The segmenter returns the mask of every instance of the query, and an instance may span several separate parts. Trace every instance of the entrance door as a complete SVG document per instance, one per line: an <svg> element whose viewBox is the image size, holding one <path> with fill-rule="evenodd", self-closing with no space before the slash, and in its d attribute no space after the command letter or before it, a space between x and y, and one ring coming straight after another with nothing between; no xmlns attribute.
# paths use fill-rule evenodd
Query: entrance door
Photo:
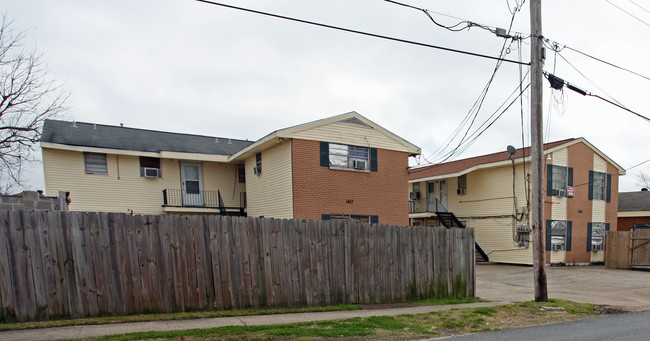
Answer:
<svg viewBox="0 0 650 341"><path fill-rule="evenodd" d="M181 163L181 175L183 199L183 206L204 206L203 197L201 190L202 188L202 171L201 164L197 163Z"/></svg>

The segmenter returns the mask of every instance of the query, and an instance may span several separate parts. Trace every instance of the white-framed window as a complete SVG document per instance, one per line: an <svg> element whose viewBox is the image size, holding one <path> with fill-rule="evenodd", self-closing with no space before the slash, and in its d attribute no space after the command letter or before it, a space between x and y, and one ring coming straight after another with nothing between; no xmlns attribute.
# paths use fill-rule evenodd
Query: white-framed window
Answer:
<svg viewBox="0 0 650 341"><path fill-rule="evenodd" d="M607 229L607 223L591 223L591 239L592 240L588 241L591 245L590 251L594 251L605 250L605 236Z"/></svg>
<svg viewBox="0 0 650 341"><path fill-rule="evenodd" d="M369 147L364 147L329 143L329 161L330 167L341 168L345 168L359 170L369 170Z"/></svg>
<svg viewBox="0 0 650 341"><path fill-rule="evenodd" d="M551 240L552 244L551 250L564 250L566 245L566 221L553 221L552 224Z"/></svg>
<svg viewBox="0 0 650 341"><path fill-rule="evenodd" d="M551 175L552 177L551 184L552 182L552 191L551 195L558 196L566 196L567 183L568 177L567 167L552 165L551 169L552 169Z"/></svg>
<svg viewBox="0 0 650 341"><path fill-rule="evenodd" d="M592 181L593 199L596 200L606 200L607 177L607 173L597 172L593 172L593 183Z"/></svg>
<svg viewBox="0 0 650 341"><path fill-rule="evenodd" d="M90 174L107 174L107 168L106 153L96 153L84 152L84 157L85 173Z"/></svg>

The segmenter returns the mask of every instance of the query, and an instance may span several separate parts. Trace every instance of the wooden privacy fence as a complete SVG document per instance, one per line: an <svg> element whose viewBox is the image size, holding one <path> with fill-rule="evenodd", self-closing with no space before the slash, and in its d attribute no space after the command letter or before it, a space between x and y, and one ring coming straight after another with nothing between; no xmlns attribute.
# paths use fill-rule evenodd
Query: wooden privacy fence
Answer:
<svg viewBox="0 0 650 341"><path fill-rule="evenodd" d="M355 221L318 221L209 216L148 216L102 213L2 211L0 217L0 319L4 321L25 321L90 316L276 306L310 306L357 303L387 303L421 298L473 296L475 292L473 238L470 230L427 227L406 227L361 224Z"/></svg>
<svg viewBox="0 0 650 341"><path fill-rule="evenodd" d="M605 264L607 268L630 269L650 269L650 229L633 229L629 231L608 231L606 237L606 255Z"/></svg>

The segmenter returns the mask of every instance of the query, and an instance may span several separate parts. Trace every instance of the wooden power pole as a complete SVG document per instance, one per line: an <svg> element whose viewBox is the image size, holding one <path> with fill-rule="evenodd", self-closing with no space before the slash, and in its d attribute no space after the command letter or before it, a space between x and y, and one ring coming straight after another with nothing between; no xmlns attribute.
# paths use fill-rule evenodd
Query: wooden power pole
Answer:
<svg viewBox="0 0 650 341"><path fill-rule="evenodd" d="M535 301L548 301L546 272L545 267L546 261L544 211L544 165L542 119L543 107L542 103L543 93L543 76L542 72L543 60L543 49L541 19L541 0L530 0L531 51L531 149L532 171L532 204L530 218L532 232L533 252L533 258Z"/></svg>

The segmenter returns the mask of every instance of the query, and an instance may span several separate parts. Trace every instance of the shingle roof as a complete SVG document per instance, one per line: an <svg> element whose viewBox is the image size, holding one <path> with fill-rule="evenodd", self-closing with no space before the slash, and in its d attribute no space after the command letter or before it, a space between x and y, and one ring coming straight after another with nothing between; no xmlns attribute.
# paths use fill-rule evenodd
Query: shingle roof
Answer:
<svg viewBox="0 0 650 341"><path fill-rule="evenodd" d="M434 165L411 169L409 171L409 180L441 175L458 173L475 166L509 160L509 153L505 151L455 161ZM543 149L547 150L555 147L576 140L573 138L564 140L552 142L544 144ZM516 149L515 154L511 157L514 159L530 156L530 147Z"/></svg>
<svg viewBox="0 0 650 341"><path fill-rule="evenodd" d="M219 138L217 143L216 137L157 131L115 126L78 122L61 121L57 120L45 120L40 142L46 142L66 145L150 152L159 152L163 151L221 155L231 155L254 142L223 138Z"/></svg>
<svg viewBox="0 0 650 341"><path fill-rule="evenodd" d="M619 193L618 208L618 212L627 211L650 211L650 191L639 191L635 192L623 192Z"/></svg>

